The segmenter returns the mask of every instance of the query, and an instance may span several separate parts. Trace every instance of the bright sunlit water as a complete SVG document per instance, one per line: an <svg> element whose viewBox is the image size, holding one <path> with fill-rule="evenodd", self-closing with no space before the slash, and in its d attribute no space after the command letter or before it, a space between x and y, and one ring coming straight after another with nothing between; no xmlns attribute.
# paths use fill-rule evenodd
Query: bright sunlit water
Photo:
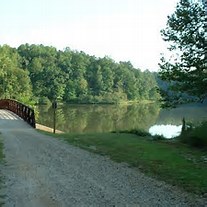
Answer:
<svg viewBox="0 0 207 207"><path fill-rule="evenodd" d="M168 138L173 138L179 135L180 135L182 127L182 125L177 126L175 125L168 124L166 125L155 125L149 128L149 133L152 135L162 135L164 137L170 139Z"/></svg>

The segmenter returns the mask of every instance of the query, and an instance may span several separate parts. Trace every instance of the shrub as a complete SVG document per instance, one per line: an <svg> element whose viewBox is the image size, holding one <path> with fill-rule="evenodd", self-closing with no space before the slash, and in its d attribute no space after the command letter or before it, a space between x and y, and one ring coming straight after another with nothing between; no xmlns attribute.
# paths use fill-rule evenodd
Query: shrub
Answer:
<svg viewBox="0 0 207 207"><path fill-rule="evenodd" d="M117 131L120 133L125 133L134 134L138 136L144 137L149 136L151 136L149 133L143 130L135 129L131 129L133 130L127 130Z"/></svg>
<svg viewBox="0 0 207 207"><path fill-rule="evenodd" d="M182 142L194 147L205 148L207 148L207 121L203 122L199 125L194 128L187 129L186 131L182 132L182 133L179 138L180 138L181 142Z"/></svg>
<svg viewBox="0 0 207 207"><path fill-rule="evenodd" d="M46 97L40 97L38 103L38 104L43 105L47 105L51 104L50 100Z"/></svg>
<svg viewBox="0 0 207 207"><path fill-rule="evenodd" d="M152 139L156 141L157 140L166 140L166 138L164 136L160 135L155 135L151 137L153 138Z"/></svg>

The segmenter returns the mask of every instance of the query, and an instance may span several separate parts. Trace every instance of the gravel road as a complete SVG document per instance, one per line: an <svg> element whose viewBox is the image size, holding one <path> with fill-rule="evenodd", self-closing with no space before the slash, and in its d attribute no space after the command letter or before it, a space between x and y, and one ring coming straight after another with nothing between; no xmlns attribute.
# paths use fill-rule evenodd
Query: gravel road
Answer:
<svg viewBox="0 0 207 207"><path fill-rule="evenodd" d="M129 168L126 164L119 164L112 161L106 157L97 155L69 145L63 141L40 134L15 115L5 110L0 110L0 130L4 145L5 165L1 166L0 173L4 176L5 184L2 193L4 196L5 207L43 207L104 206L124 206L134 207L173 206L187 207L192 206L207 206L204 200L183 192L162 182L155 180L144 175L136 169Z"/></svg>

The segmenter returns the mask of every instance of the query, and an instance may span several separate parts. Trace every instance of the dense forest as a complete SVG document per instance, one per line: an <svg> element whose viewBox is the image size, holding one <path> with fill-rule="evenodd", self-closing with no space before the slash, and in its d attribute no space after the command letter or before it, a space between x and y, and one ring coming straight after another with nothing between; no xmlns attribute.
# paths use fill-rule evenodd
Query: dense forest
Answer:
<svg viewBox="0 0 207 207"><path fill-rule="evenodd" d="M74 51L69 48L63 50L58 50L53 47L41 45L33 45L25 44L20 46L17 48L13 48L7 45L0 46L0 98L12 98L24 102L45 103L57 99L60 101L70 103L115 103L125 101L159 100L159 95L157 92L157 85L154 74L148 71L141 72L143 71L134 68L130 62L116 62L112 59L108 57L100 58L86 54L83 52Z"/></svg>

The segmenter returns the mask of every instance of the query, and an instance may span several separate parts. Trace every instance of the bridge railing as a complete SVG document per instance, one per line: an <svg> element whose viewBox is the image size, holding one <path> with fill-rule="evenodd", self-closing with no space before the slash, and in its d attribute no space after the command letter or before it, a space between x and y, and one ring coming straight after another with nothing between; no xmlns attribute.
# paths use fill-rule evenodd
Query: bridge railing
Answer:
<svg viewBox="0 0 207 207"><path fill-rule="evenodd" d="M34 128L36 128L35 120L35 116L34 109L31 108L22 103L19 102L15 100L7 99L4 99L0 100L0 109L6 109L11 111L18 115L20 117L30 125Z"/></svg>

